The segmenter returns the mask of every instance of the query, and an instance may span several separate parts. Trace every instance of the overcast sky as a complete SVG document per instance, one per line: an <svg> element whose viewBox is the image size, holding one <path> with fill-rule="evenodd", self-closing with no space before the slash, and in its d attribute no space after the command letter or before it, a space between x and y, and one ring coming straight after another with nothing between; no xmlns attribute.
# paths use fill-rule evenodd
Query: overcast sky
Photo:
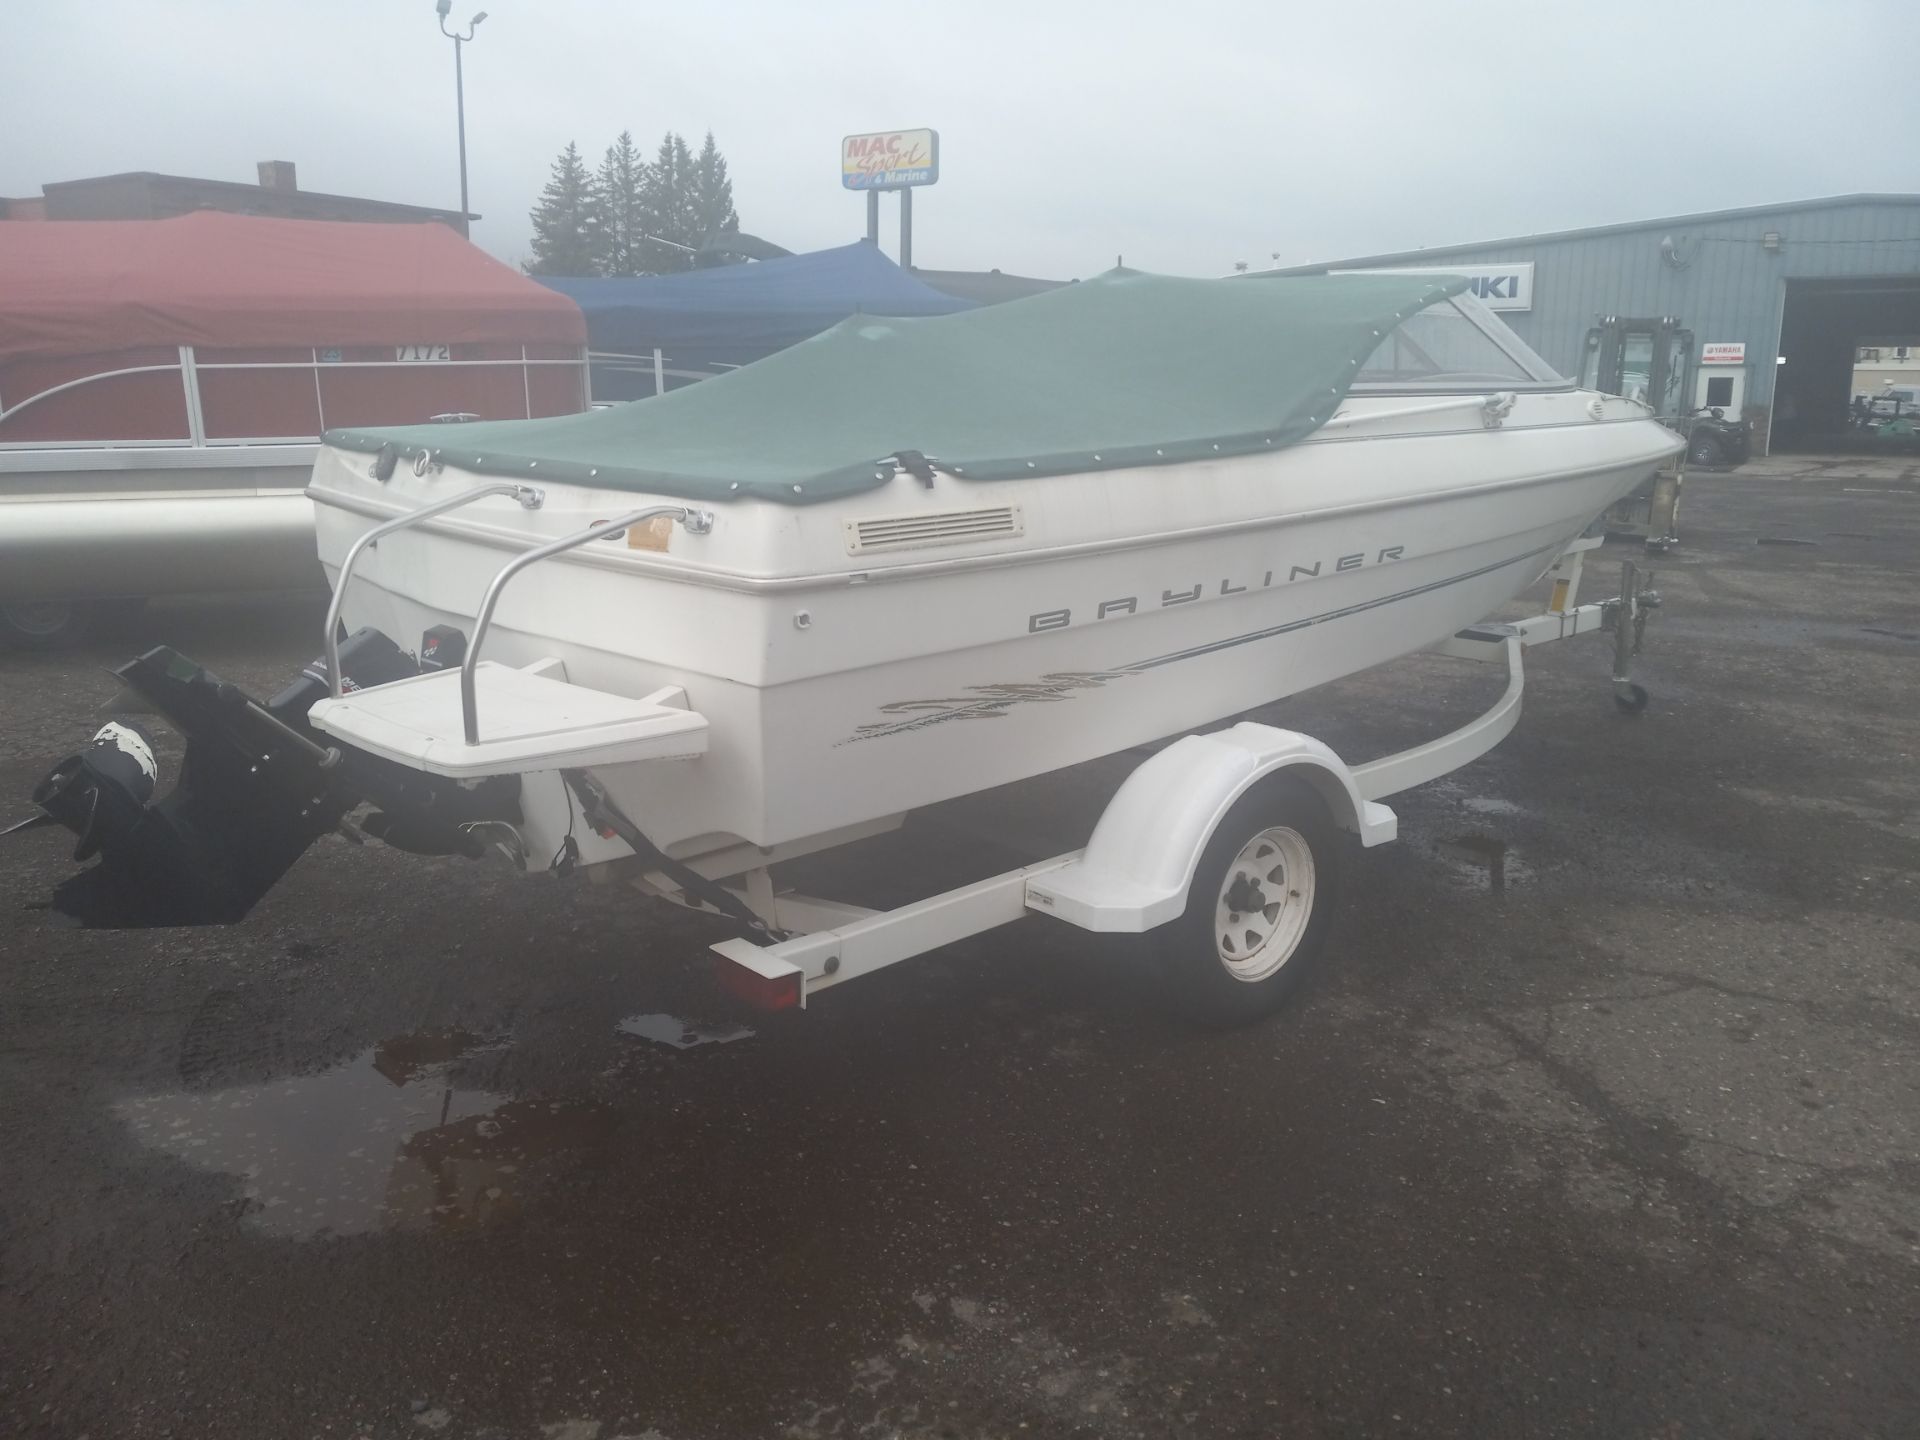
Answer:
<svg viewBox="0 0 1920 1440"><path fill-rule="evenodd" d="M941 132L942 179L916 195L916 261L928 267L987 268L1064 278L1126 263L1168 273L1221 274L1237 260L1287 263L1852 191L1920 189L1920 120L1914 0L1618 0L1614 3L1288 3L1284 0L878 3L850 0L459 0L456 15L491 8L466 61L474 238L504 260L525 258L530 210L554 155L571 139L592 159L625 127L650 150L663 131L714 132L730 163L743 227L797 251L847 242L863 233L863 198L838 186L838 140L847 132L925 125ZM0 0L0 194L37 195L41 182L136 169L251 181L257 159L295 160L301 187L450 207L458 202L451 44L437 33L433 0ZM883 209L883 245L895 252L892 198Z"/></svg>

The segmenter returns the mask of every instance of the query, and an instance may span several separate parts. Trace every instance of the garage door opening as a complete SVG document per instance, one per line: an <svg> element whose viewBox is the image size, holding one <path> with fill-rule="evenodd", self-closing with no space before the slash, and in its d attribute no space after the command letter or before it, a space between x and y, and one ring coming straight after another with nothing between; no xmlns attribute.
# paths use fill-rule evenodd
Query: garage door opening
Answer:
<svg viewBox="0 0 1920 1440"><path fill-rule="evenodd" d="M1920 412L1899 392L1910 392L1920 401L1920 277L1910 275L1867 279L1788 281L1774 391L1770 449L1777 452L1855 452L1920 453Z"/></svg>

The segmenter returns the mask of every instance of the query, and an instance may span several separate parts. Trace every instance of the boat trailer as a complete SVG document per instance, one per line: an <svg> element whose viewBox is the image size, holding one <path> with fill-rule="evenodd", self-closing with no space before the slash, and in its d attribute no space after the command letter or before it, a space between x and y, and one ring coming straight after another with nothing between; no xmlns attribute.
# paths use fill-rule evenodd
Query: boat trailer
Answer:
<svg viewBox="0 0 1920 1440"><path fill-rule="evenodd" d="M1516 622L1484 622L1458 632L1428 652L1506 667L1507 683L1499 699L1477 718L1430 742L1351 767L1323 742L1299 732L1245 720L1223 731L1189 734L1162 748L1133 771L1109 800L1086 847L892 909L873 911L775 890L766 868L747 871L744 886L727 888L775 930L790 934L774 944L739 937L714 944L721 982L737 996L763 1008L803 1007L819 991L1039 912L1097 933L1143 933L1168 924L1187 911L1196 870L1214 834L1238 801L1263 781L1283 773L1308 780L1328 804L1336 823L1368 848L1397 839L1397 818L1383 799L1446 775L1489 752L1515 728L1521 715L1527 649L1597 631L1613 635L1613 701L1627 715L1644 711L1649 694L1630 677L1649 615L1662 604L1650 574L1623 560L1620 594L1604 601L1576 604L1586 557L1604 538L1592 535L1575 541L1552 566L1549 609ZM629 881L650 895L698 904L658 873L629 870Z"/></svg>

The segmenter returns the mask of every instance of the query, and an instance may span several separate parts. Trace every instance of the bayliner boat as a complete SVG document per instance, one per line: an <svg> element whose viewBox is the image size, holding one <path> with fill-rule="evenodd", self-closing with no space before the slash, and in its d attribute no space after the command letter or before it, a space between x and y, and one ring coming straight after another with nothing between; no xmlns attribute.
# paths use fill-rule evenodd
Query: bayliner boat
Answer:
<svg viewBox="0 0 1920 1440"><path fill-rule="evenodd" d="M1395 834L1383 797L1481 754L1518 719L1523 646L1603 627L1615 633L1622 704L1645 698L1624 676L1650 598L1629 582L1618 601L1573 604L1584 530L1682 443L1639 403L1573 388L1453 281L1409 274L1186 281L1121 271L1022 301L944 318L852 321L736 373L649 401L559 420L329 433L311 478L321 559L335 586L322 661L264 705L163 647L119 672L189 737L181 783L158 803L146 742L118 725L49 776L34 798L103 862L67 886L66 907L129 923L237 920L311 842L365 802L364 830L411 850L506 853L527 870L614 864L644 889L731 916L744 933L719 948L743 990L776 1005L1034 909L1097 930L1155 930L1192 1008L1213 1019L1241 1019L1277 1004L1325 932L1340 828L1372 844ZM1469 727L1406 754L1352 767L1311 737L1246 723L1162 748L1120 788L1086 850L881 915L779 893L770 866L888 828L914 809L1187 732L1433 644L1510 665L1503 701ZM1518 627L1473 625L1558 565L1551 611Z"/></svg>

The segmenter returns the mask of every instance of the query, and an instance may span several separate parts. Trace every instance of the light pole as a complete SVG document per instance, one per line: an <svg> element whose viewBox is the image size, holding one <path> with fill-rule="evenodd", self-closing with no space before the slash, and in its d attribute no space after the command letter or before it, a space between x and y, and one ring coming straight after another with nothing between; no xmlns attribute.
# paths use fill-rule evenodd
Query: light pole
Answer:
<svg viewBox="0 0 1920 1440"><path fill-rule="evenodd" d="M456 60L456 96L458 131L460 181L460 207L464 232L468 223L469 205L464 118L464 92L462 50L464 44L472 41L477 28L487 17L487 12L481 10L471 18L464 34L447 28L447 18L451 10L452 0L436 0L436 9L442 34L453 40Z"/></svg>

